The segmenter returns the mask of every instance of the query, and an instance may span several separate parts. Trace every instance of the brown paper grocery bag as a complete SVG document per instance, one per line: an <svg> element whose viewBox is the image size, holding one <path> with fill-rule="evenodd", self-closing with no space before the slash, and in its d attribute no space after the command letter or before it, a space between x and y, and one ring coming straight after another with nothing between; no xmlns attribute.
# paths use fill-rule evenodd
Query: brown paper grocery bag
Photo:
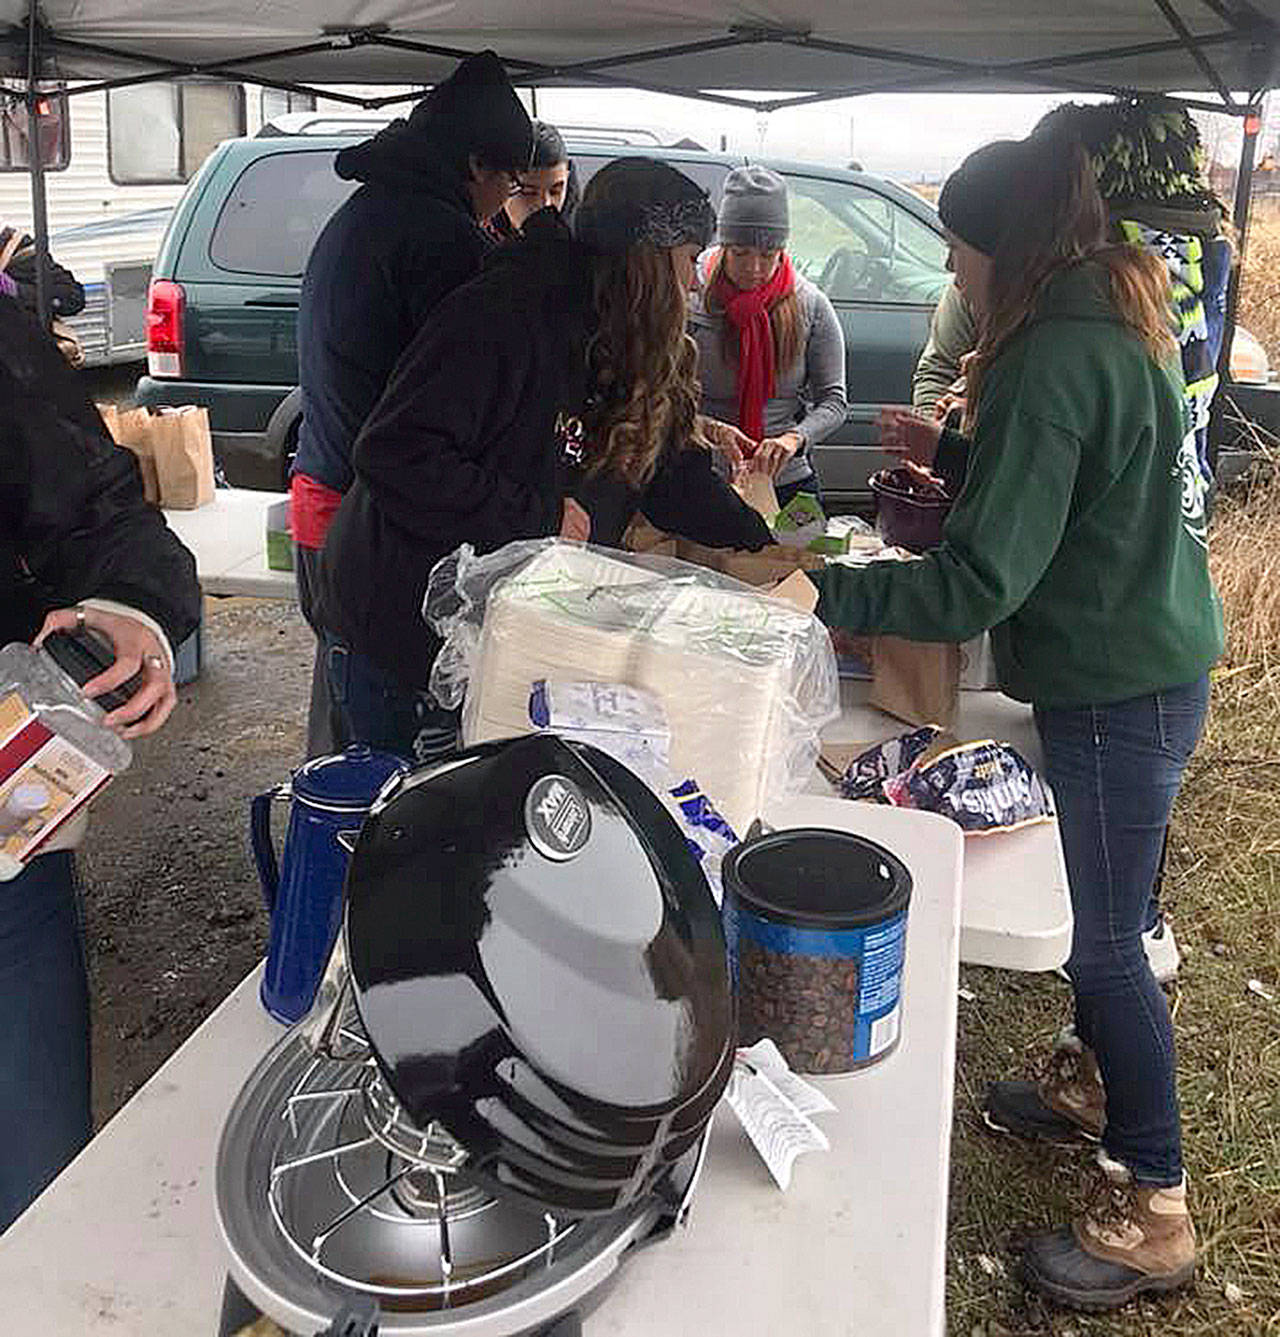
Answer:
<svg viewBox="0 0 1280 1337"><path fill-rule="evenodd" d="M214 500L214 465L208 413L204 407L187 406L173 409L163 408L149 418L149 434L159 487L161 506L172 509L195 509Z"/></svg>
<svg viewBox="0 0 1280 1337"><path fill-rule="evenodd" d="M954 724L959 702L960 648L954 644L916 642L889 636L876 636L872 645L872 665L873 673L870 703L894 717L916 726L935 724L947 730Z"/></svg>
<svg viewBox="0 0 1280 1337"><path fill-rule="evenodd" d="M119 442L119 433L118 428L119 412L118 408L114 403L106 402L96 402L95 406L107 430L113 441Z"/></svg>
<svg viewBox="0 0 1280 1337"><path fill-rule="evenodd" d="M150 433L150 415L146 409L121 409L116 406L99 404L98 408L108 429L118 445L131 451L136 457L140 471L145 499L153 505L160 505L160 492Z"/></svg>

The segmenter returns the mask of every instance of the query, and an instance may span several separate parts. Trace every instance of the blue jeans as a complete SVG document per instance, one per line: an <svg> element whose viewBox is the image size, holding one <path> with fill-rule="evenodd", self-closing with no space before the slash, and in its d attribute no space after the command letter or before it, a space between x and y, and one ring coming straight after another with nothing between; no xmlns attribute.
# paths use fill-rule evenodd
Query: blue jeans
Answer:
<svg viewBox="0 0 1280 1337"><path fill-rule="evenodd" d="M1106 1089L1107 1117L1103 1145L1108 1155L1126 1165L1139 1182L1162 1185L1178 1184L1182 1173L1180 1125L1176 1088L1174 1036L1168 1006L1147 962L1141 939L1172 804L1203 725L1208 703L1208 677L1191 684L1112 705L1074 709L1036 709L1035 716L1044 751L1047 775L1056 797L1075 922L1068 972L1075 992L1076 1029L1081 1040L1095 1051Z"/></svg>
<svg viewBox="0 0 1280 1337"><path fill-rule="evenodd" d="M91 1134L89 1001L78 886L71 852L58 852L36 858L18 878L0 884L0 1232L2 1232L87 1143Z"/></svg>
<svg viewBox="0 0 1280 1337"><path fill-rule="evenodd" d="M459 745L459 712L441 708L429 692L407 688L370 659L327 632L322 637L330 701L338 736L334 740L338 750L352 743L364 743L377 750L389 752L421 765L453 753Z"/></svg>

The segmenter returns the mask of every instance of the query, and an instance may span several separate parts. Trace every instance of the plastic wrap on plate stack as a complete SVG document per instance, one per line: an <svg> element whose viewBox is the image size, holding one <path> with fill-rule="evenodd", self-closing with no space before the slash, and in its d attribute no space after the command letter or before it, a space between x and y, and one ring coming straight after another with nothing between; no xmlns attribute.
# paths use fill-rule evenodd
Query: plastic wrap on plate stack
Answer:
<svg viewBox="0 0 1280 1337"><path fill-rule="evenodd" d="M767 797L800 790L812 775L820 730L838 714L838 683L827 631L808 614L726 577L677 561L544 540L518 543L481 558L465 547L441 562L431 575L424 612L445 643L432 675L432 690L445 705L463 704L463 736L468 744L530 731L530 685L542 678L624 683L652 693L661 703L671 731L670 766L678 774L695 776L731 825L742 831L760 814Z"/></svg>

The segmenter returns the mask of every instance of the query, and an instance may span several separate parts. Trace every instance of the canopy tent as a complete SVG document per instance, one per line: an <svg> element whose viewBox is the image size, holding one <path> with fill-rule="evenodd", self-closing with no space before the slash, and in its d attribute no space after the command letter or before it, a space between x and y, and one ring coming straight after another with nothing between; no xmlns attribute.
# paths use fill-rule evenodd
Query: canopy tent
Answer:
<svg viewBox="0 0 1280 1337"><path fill-rule="evenodd" d="M27 101L32 143L37 142L42 82L88 80L60 96L131 83L203 74L285 88L340 83L435 83L464 55L491 46L504 59L515 82L529 86L625 85L767 110L812 101L886 91L1172 91L1211 95L1202 105L1246 117L1236 224L1246 223L1261 92L1280 83L1280 0L951 0L764 0L618 0L589 7L580 0L167 0L0 0L0 78ZM42 171L32 163L37 246L47 247ZM399 99L347 99L371 107Z"/></svg>
<svg viewBox="0 0 1280 1337"><path fill-rule="evenodd" d="M489 46L498 51L519 83L531 85L609 83L698 96L730 89L762 90L767 96L732 100L764 110L794 101L797 95L825 98L888 90L1177 90L1213 92L1266 89L1275 83L1280 0L1013 0L772 0L760 5L718 0L626 0L590 7L577 0L169 0L0 0L0 74L94 80L210 72L256 81L309 84L437 82L463 54ZM36 69L32 70L28 26L37 17Z"/></svg>

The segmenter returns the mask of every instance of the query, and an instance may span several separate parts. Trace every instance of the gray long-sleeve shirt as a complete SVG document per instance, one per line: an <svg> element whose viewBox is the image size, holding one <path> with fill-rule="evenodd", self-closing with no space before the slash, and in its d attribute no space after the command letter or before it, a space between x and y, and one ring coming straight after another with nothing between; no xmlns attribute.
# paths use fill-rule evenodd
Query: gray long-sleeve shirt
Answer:
<svg viewBox="0 0 1280 1337"><path fill-rule="evenodd" d="M953 281L945 291L933 316L929 339L914 374L912 400L914 407L932 412L937 401L948 392L961 373L961 359L976 347L978 340L977 320L970 305Z"/></svg>
<svg viewBox="0 0 1280 1337"><path fill-rule="evenodd" d="M800 434L804 443L775 479L782 486L812 477L811 447L831 435L845 421L847 413L844 342L840 325L829 299L813 284L798 274L795 281L804 338L802 355L792 367L777 369L774 396L764 404L765 435L778 436L793 430ZM737 359L726 358L723 337L724 313L708 311L704 293L697 293L690 303L690 330L699 348L699 377L703 391L703 412L708 416L737 425Z"/></svg>

